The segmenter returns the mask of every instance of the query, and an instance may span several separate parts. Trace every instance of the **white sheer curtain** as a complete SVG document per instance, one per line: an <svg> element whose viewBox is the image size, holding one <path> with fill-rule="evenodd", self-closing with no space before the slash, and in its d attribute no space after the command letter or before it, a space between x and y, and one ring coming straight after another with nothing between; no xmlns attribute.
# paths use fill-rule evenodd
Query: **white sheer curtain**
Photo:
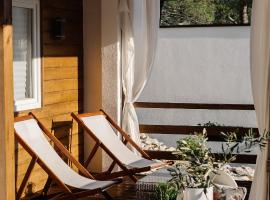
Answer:
<svg viewBox="0 0 270 200"><path fill-rule="evenodd" d="M159 25L159 0L120 0L119 4L120 24L122 32L122 77L123 89L125 97L123 112L123 127L130 135L135 142L140 145L140 137L138 120L133 103L138 99L148 79L154 60L156 49Z"/></svg>
<svg viewBox="0 0 270 200"><path fill-rule="evenodd" d="M252 23L251 46L251 71L252 85L254 101L258 123L260 133L262 134L265 130L269 130L270 110L270 0L254 0L253 2ZM249 199L252 200L264 200L269 199L268 192L269 194L267 183L268 185L269 175L267 172L267 164L268 154L267 149L263 150L258 157L255 175L255 179L253 182L251 192Z"/></svg>

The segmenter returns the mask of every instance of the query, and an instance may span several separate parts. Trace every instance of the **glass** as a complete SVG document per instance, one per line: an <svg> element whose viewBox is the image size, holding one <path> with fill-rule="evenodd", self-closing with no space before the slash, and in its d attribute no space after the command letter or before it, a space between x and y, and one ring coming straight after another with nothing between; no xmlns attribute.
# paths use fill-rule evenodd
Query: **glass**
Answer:
<svg viewBox="0 0 270 200"><path fill-rule="evenodd" d="M17 7L13 7L13 52L13 56L14 62L13 60L14 86L14 101L27 99L29 98L33 98L32 75L32 9L26 8Z"/></svg>

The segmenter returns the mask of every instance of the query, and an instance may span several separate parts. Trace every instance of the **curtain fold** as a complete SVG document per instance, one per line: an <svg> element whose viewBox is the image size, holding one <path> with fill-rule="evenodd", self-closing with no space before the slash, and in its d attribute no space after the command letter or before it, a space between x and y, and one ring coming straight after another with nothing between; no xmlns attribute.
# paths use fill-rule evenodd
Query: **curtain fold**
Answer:
<svg viewBox="0 0 270 200"><path fill-rule="evenodd" d="M269 123L270 121L270 0L253 0L252 22L251 43L251 73L253 96L256 113L260 134L270 129ZM269 175L267 172L268 147L258 154L256 169L254 178L249 199L252 200L258 199L259 200L264 200L269 199L269 195L268 186Z"/></svg>
<svg viewBox="0 0 270 200"><path fill-rule="evenodd" d="M120 25L122 36L122 80L124 96L125 96L123 112L122 125L123 129L130 134L131 138L139 145L141 145L138 118L133 103L138 99L149 77L154 60L156 52L159 24L159 1L155 0L119 0L119 7Z"/></svg>

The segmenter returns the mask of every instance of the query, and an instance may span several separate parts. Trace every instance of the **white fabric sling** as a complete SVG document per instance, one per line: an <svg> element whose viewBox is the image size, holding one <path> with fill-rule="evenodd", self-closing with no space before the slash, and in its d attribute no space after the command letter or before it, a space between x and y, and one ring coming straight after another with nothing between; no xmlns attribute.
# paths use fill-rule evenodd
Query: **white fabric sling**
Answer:
<svg viewBox="0 0 270 200"><path fill-rule="evenodd" d="M98 181L87 178L80 175L67 165L57 153L48 141L43 132L34 119L30 119L24 121L16 122L14 126L17 134L22 139L24 143L28 145L30 148L47 167L65 184L72 187L79 189L91 190L98 189L104 189L114 184L114 181Z"/></svg>
<svg viewBox="0 0 270 200"><path fill-rule="evenodd" d="M83 122L100 141L107 147L118 160L128 168L136 168L153 167L159 164L162 162L150 160L140 157L142 156L137 155L133 152L126 146L119 139L112 127L111 125L105 117L104 115L95 115L97 116L82 117L81 119Z"/></svg>
<svg viewBox="0 0 270 200"><path fill-rule="evenodd" d="M251 70L252 90L258 125L259 130L261 134L270 130L270 89L269 91L270 83L270 0L253 0L252 16L252 20L251 41ZM269 183L270 174L267 168L267 162L269 157L268 145L263 151L259 153L257 157L256 168L251 190L249 200L269 200Z"/></svg>

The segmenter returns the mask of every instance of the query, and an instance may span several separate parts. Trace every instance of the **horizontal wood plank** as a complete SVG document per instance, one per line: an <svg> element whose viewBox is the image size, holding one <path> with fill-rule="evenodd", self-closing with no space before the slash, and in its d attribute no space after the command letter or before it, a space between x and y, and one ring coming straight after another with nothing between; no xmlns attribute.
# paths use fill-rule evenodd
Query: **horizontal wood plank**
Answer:
<svg viewBox="0 0 270 200"><path fill-rule="evenodd" d="M147 150L146 152L150 155L151 158L156 159L173 160L181 160L181 158L180 158L172 153L173 152L167 151L151 151ZM243 163L252 164L256 164L256 160L257 156L255 155L238 155L237 158L233 163ZM220 155L216 154L214 155L217 157Z"/></svg>
<svg viewBox="0 0 270 200"><path fill-rule="evenodd" d="M59 57L68 56L66 57L75 56L81 56L82 54L82 47L81 45L73 44L75 45L70 44L66 45L67 44L61 45L47 44L43 46L43 55L46 57L51 57L56 56L54 57Z"/></svg>
<svg viewBox="0 0 270 200"><path fill-rule="evenodd" d="M78 67L79 63L79 58L76 56L63 56L57 57L51 56L53 57L45 57L42 59L43 65L44 68L53 67L53 68L58 67L66 67L64 68L71 67Z"/></svg>
<svg viewBox="0 0 270 200"><path fill-rule="evenodd" d="M74 23L78 23L82 24L82 20L81 22L82 16L82 12L78 13L79 12L75 13L76 11L70 9L66 7L66 9L49 6L46 9L45 7L43 11L42 12L42 20L48 20L53 19L59 17L65 18L66 20L67 25L73 24Z"/></svg>
<svg viewBox="0 0 270 200"><path fill-rule="evenodd" d="M44 100L43 100L45 105L57 104L58 103L70 102L75 101L82 102L83 98L82 92L81 92L78 90L69 90L65 91L62 91L46 93L44 96Z"/></svg>
<svg viewBox="0 0 270 200"><path fill-rule="evenodd" d="M74 90L78 90L80 86L81 87L82 87L78 81L78 79L61 79L59 80L54 80L44 81L44 92L47 93L59 91Z"/></svg>
<svg viewBox="0 0 270 200"><path fill-rule="evenodd" d="M31 110L39 119L47 118L51 118L52 119L56 116L60 115L69 114L69 116L71 112L76 112L81 111L83 106L76 101L72 101L74 102L65 102L56 104L48 105L45 106L41 109L30 110L14 114L16 115L14 116L24 116L28 114Z"/></svg>
<svg viewBox="0 0 270 200"><path fill-rule="evenodd" d="M43 2L43 8L50 9L58 8L59 9L65 10L80 11L82 10L82 1L70 0L65 0L65 1L64 5L62 1L48 0L47 0Z"/></svg>
<svg viewBox="0 0 270 200"><path fill-rule="evenodd" d="M55 39L53 35L52 36L52 31L47 31L49 32L45 32L43 36L43 41L45 45L76 45L80 45L81 43L81 41L82 35L78 34L75 34L71 32L66 31L65 34L65 38L66 39L62 40Z"/></svg>
<svg viewBox="0 0 270 200"><path fill-rule="evenodd" d="M133 105L137 108L151 108L170 109L199 109L218 110L254 110L254 105L248 104L218 104L198 103L174 103L154 102L137 102Z"/></svg>
<svg viewBox="0 0 270 200"><path fill-rule="evenodd" d="M252 129L255 135L259 136L258 132L259 133L257 128L253 128L235 127L215 126L210 127L196 126L183 126L163 125L142 125L144 124L140 125L140 131L141 133L154 134L171 134L176 135L181 134L179 135L187 134L202 133L204 128L207 130L207 134L209 141L224 141L224 139L220 133L221 132L227 133L232 132L236 132L239 139L240 139L244 136Z"/></svg>
<svg viewBox="0 0 270 200"><path fill-rule="evenodd" d="M73 120L73 119L70 114L70 112L66 112L68 113L58 114L60 115L55 115L52 117L48 117L40 118L40 120L45 126L50 128L52 127L52 123L55 122L59 122L63 121L66 122L64 121L72 122ZM54 127L62 127L61 123L60 125L59 123L58 126L54 125ZM73 123L74 128L75 127L77 126L76 123ZM77 113L79 112L74 112Z"/></svg>
<svg viewBox="0 0 270 200"><path fill-rule="evenodd" d="M67 79L78 79L79 77L79 74L78 67L64 67L58 68L60 67L56 67L54 68L45 68L44 71L44 81L52 80ZM81 75L83 74L81 73L80 73ZM82 76L80 77L81 79L82 77Z"/></svg>

